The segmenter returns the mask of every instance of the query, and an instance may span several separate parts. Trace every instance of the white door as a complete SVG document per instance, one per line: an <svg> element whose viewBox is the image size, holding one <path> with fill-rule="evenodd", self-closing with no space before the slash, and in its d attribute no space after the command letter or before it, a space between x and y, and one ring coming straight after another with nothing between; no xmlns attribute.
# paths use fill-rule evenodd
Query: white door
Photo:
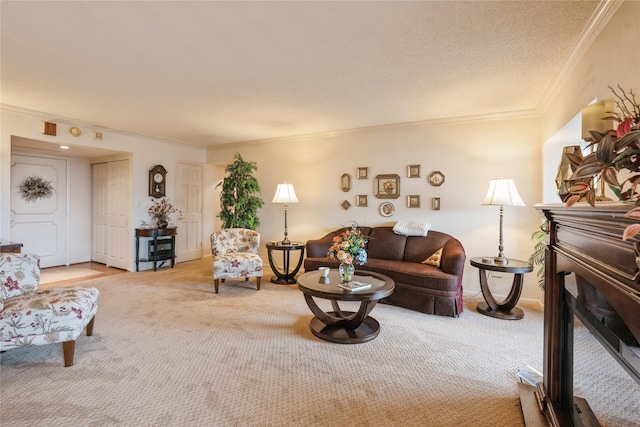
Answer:
<svg viewBox="0 0 640 427"><path fill-rule="evenodd" d="M132 240L129 224L130 224L130 183L129 160L122 160L107 163L108 205L106 209L108 217L107 232L106 231L108 248L107 265L123 269L129 269Z"/></svg>
<svg viewBox="0 0 640 427"><path fill-rule="evenodd" d="M203 169L202 165L178 163L177 186L177 207L180 212L177 225L176 251L177 261L181 262L199 259L202 257L202 195Z"/></svg>
<svg viewBox="0 0 640 427"><path fill-rule="evenodd" d="M16 155L12 155L11 176L11 220L10 237L11 241L23 243L22 252L37 254L41 259L41 267L67 265L67 160ZM53 191L50 197L42 197L30 200L22 196L18 188L28 177L39 178L49 184Z"/></svg>
<svg viewBox="0 0 640 427"><path fill-rule="evenodd" d="M108 208L109 204L108 191L107 163L98 163L91 166L93 171L92 192L92 260L99 263L108 264L108 221L109 217Z"/></svg>

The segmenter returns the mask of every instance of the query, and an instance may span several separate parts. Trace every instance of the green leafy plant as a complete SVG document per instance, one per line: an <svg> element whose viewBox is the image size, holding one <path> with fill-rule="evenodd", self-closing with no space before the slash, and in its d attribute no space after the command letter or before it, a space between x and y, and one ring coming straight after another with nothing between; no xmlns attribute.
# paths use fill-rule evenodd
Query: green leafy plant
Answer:
<svg viewBox="0 0 640 427"><path fill-rule="evenodd" d="M257 168L256 162L245 162L239 153L234 154L234 162L227 165L225 172L229 174L216 187L222 186L222 191L220 195L221 212L216 216L221 219L223 228L244 228L256 230L260 223L257 214L258 209L262 207L264 203L262 199L255 195L260 192L260 187L256 178L252 174Z"/></svg>
<svg viewBox="0 0 640 427"><path fill-rule="evenodd" d="M535 243L534 247L534 251L529 258L529 262L535 267L537 266L536 275L538 279L538 285L543 291L545 288L545 249L546 251L545 238L548 230L546 220L536 231L531 234L531 240Z"/></svg>

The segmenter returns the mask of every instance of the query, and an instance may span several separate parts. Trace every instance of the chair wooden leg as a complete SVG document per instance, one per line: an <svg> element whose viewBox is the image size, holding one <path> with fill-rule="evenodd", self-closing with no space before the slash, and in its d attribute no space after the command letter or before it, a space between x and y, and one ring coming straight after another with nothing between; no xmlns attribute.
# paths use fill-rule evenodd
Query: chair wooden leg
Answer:
<svg viewBox="0 0 640 427"><path fill-rule="evenodd" d="M220 279L214 279L214 285L215 293L218 293Z"/></svg>
<svg viewBox="0 0 640 427"><path fill-rule="evenodd" d="M67 341L62 343L64 360L64 367L68 367L72 366L74 361L75 341Z"/></svg>
<svg viewBox="0 0 640 427"><path fill-rule="evenodd" d="M255 278L257 279L256 280L257 290L260 290L261 281L261 277L259 276Z"/></svg>
<svg viewBox="0 0 640 427"><path fill-rule="evenodd" d="M88 336L92 336L93 334L93 330L95 318L95 314L94 316L87 325L86 328L86 335Z"/></svg>

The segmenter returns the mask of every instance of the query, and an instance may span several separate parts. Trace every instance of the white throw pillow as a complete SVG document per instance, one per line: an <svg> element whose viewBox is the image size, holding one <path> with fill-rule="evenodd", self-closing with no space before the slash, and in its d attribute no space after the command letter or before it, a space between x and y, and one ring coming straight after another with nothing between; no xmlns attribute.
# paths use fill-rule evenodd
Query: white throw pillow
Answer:
<svg viewBox="0 0 640 427"><path fill-rule="evenodd" d="M398 221L393 228L394 233L396 234L408 236L426 236L430 228L430 225L431 224L417 221Z"/></svg>

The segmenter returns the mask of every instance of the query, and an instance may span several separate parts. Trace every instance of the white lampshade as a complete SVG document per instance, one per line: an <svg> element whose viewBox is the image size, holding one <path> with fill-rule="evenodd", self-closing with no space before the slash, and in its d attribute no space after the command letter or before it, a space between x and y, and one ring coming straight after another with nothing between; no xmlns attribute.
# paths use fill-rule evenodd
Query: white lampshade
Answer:
<svg viewBox="0 0 640 427"><path fill-rule="evenodd" d="M275 194L272 203L288 204L293 203L297 203L299 202L295 193L294 188L292 184L289 184L285 183L277 185L276 193Z"/></svg>
<svg viewBox="0 0 640 427"><path fill-rule="evenodd" d="M491 180L489 189L481 205L513 206L525 206L525 204L519 195L513 179L498 178Z"/></svg>

